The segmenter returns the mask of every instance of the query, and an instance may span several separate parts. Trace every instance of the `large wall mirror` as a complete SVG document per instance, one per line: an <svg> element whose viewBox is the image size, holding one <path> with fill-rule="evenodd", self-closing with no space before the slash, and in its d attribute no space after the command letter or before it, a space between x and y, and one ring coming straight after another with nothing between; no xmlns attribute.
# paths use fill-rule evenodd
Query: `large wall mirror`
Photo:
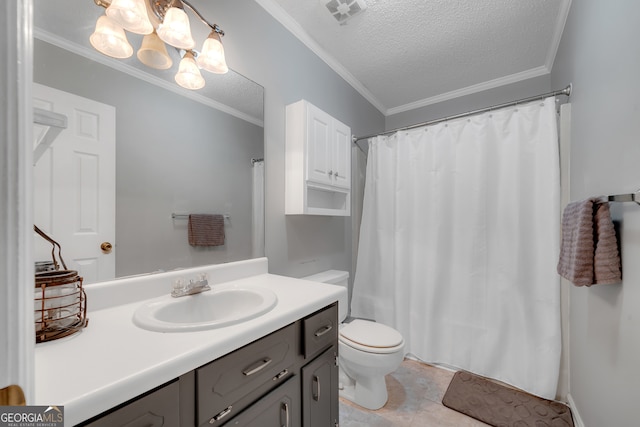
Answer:
<svg viewBox="0 0 640 427"><path fill-rule="evenodd" d="M126 33L135 50L131 59L119 60L104 57L90 46L89 39L97 19L105 11L90 0L35 1L34 8L34 83L90 100L113 107L115 111L115 187L114 206L96 205L95 218L105 216L113 209L115 220L115 234L111 259L115 264L115 276L119 277L247 259L264 255L263 188L259 169L263 167L263 88L232 70L222 76L203 72L206 87L196 92L177 87L173 78L180 60L179 51L168 49L175 65L168 71L155 70L138 63L135 52L142 38ZM60 242L69 268L80 270L87 283L103 280L98 266L90 256L75 255L73 245L56 228L58 223L69 220L80 234L92 232L93 223L78 214L78 197L60 204L60 197L50 193L41 194L37 187L48 181L57 138L36 166L35 182L34 221ZM220 246L191 246L187 239L188 215L193 213L224 214L225 244ZM56 173L73 174L76 180L89 181L97 173L91 162L79 163ZM35 239L36 261L50 258L50 246ZM207 37L208 29L192 18L192 31L199 44ZM206 4L202 2L202 12L206 14Z"/></svg>

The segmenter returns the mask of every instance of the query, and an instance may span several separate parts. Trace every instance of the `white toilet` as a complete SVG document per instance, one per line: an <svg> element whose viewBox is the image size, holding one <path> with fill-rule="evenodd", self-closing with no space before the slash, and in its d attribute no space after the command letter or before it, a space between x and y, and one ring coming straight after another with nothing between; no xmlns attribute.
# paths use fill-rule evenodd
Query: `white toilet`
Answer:
<svg viewBox="0 0 640 427"><path fill-rule="evenodd" d="M339 368L340 396L368 409L376 410L384 406L388 398L385 376L394 371L399 367L404 357L404 341L402 335L391 327L367 320L355 319L340 325L338 346L339 358ZM302 278L312 281L338 285L347 287L349 274L347 271L330 270ZM347 310L339 310L341 314L339 321L344 323Z"/></svg>

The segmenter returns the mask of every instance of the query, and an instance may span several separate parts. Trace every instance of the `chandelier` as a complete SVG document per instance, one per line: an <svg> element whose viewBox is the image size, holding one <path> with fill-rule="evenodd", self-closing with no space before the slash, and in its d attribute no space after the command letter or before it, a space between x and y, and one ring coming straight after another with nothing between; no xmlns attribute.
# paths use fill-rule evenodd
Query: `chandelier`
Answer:
<svg viewBox="0 0 640 427"><path fill-rule="evenodd" d="M204 87L205 81L199 69L222 75L228 71L221 39L225 32L216 24L210 24L187 0L94 0L95 4L105 8L105 14L98 18L94 32L90 37L90 44L101 53L114 58L122 59L131 57L134 49L128 41L124 30L144 36L136 57L144 64L152 68L164 70L171 68L173 62L167 51L165 43L178 49L182 56L175 79L178 84L187 89L196 90ZM212 30L199 51L194 50L195 42L191 33L189 18L185 10L185 6Z"/></svg>

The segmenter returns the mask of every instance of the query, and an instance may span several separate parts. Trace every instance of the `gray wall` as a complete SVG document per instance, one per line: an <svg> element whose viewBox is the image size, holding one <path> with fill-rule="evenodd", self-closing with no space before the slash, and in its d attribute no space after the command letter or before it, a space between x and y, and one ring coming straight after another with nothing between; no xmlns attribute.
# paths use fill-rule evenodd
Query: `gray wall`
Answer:
<svg viewBox="0 0 640 427"><path fill-rule="evenodd" d="M384 126L384 116L253 0L222 0L216 3L217 21L227 33L223 40L229 66L263 86L265 90L265 116L266 224L266 253L269 259L269 270L273 273L299 277L326 269L351 270L351 219L342 217L302 216L284 216L285 169L284 165L285 143L285 105L304 98L351 127L353 133L357 135L381 131Z"/></svg>
<svg viewBox="0 0 640 427"><path fill-rule="evenodd" d="M116 107L116 276L247 259L251 257L251 198L252 176L250 158L263 158L263 131L260 127L46 43L35 40L34 81ZM187 220L171 220L172 212L183 213L229 213L232 217L225 225L226 245L212 248L194 248L187 244Z"/></svg>
<svg viewBox="0 0 640 427"><path fill-rule="evenodd" d="M551 76L551 83L555 86L573 82L574 92L571 97L572 119L570 190L571 200L579 200L596 195L635 192L640 188L640 169L636 160L640 157L640 52L637 41L640 37L640 3L634 0L618 0L606 2L598 0L573 1ZM613 217L621 222L621 237L623 273L623 283L618 285L601 285L584 288L570 287L570 394L585 425L589 427L638 425L637 402L639 395L637 385L640 381L640 309L640 207L634 204L619 204L613 207Z"/></svg>
<svg viewBox="0 0 640 427"><path fill-rule="evenodd" d="M561 89L565 86L550 89L550 75L545 75L506 85L465 96L388 116L386 120L385 129L390 130L423 122L492 106L549 92L556 89Z"/></svg>

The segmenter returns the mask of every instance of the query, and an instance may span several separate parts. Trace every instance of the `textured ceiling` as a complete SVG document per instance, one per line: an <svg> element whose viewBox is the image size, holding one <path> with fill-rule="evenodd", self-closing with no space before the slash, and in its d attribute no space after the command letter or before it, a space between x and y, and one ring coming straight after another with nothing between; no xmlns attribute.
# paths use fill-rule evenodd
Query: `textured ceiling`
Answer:
<svg viewBox="0 0 640 427"><path fill-rule="evenodd" d="M313 50L381 111L385 114L392 114L475 92L545 74L550 72L569 8L570 0L366 0L368 8L341 25L324 6L330 0L255 0Z"/></svg>

